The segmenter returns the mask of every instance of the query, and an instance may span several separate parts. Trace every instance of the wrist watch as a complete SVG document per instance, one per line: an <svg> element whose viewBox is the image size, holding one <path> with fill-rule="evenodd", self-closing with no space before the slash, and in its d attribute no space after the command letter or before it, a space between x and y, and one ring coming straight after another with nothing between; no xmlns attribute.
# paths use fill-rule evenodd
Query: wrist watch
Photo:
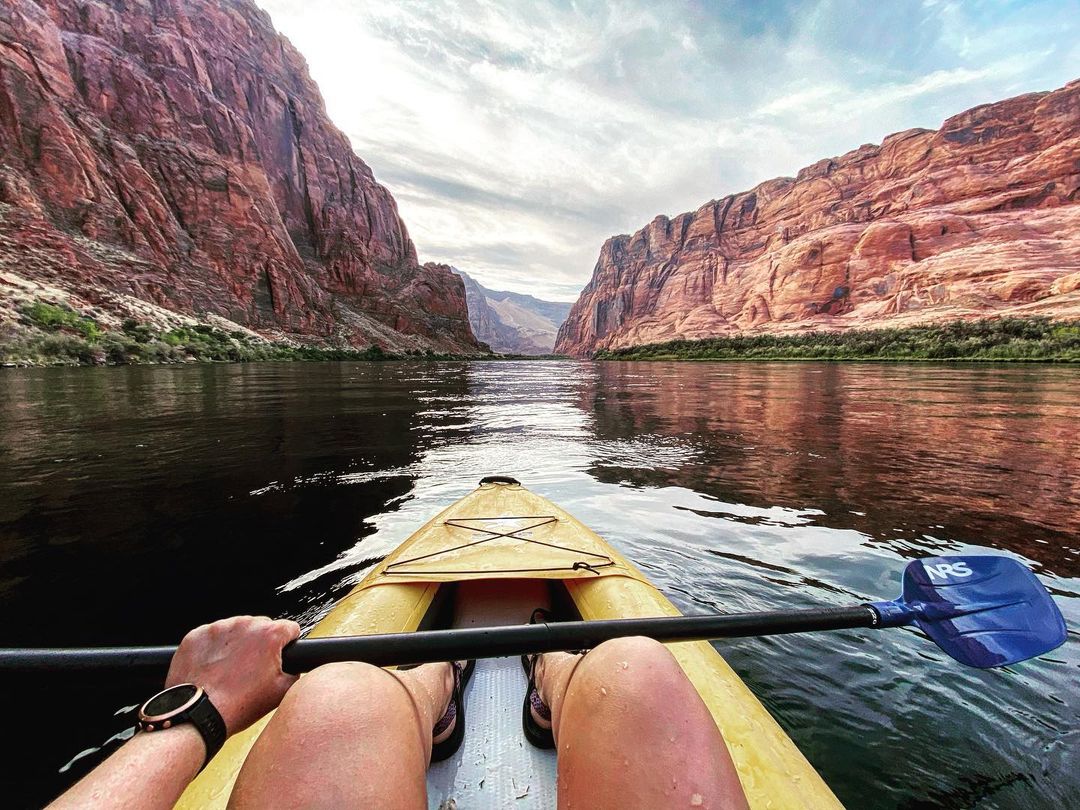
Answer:
<svg viewBox="0 0 1080 810"><path fill-rule="evenodd" d="M205 767L222 746L227 738L227 730L223 719L202 688L190 683L169 687L158 693L141 705L138 711L138 728L146 732L154 732L186 723L194 725L202 737L206 747Z"/></svg>

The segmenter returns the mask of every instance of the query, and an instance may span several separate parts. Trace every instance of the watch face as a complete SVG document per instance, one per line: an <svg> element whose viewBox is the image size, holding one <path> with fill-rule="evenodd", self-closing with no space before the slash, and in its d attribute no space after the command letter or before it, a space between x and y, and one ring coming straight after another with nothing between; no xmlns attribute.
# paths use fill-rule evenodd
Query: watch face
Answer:
<svg viewBox="0 0 1080 810"><path fill-rule="evenodd" d="M163 691L151 698L141 709L141 714L148 718L158 718L165 717L174 713L181 709L191 706L201 694L202 690L193 684L182 684Z"/></svg>

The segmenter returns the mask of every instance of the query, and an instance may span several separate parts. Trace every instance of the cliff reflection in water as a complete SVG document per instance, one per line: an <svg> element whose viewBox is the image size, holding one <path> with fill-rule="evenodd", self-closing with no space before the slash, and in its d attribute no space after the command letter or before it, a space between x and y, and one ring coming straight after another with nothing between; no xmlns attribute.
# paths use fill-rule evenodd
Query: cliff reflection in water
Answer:
<svg viewBox="0 0 1080 810"><path fill-rule="evenodd" d="M334 475L362 469L392 470L407 467L423 455L432 438L412 428L439 422L436 415L417 416L425 406L418 394L427 384L422 371L372 363L190 366L180 368L50 369L7 374L0 397L0 594L5 595L6 644L152 643L180 636L194 624L237 613L279 613L282 572L310 571L374 531L366 522L412 489L409 479L390 477L365 485L342 485ZM448 396L463 396L466 384L463 366L446 366L437 377L438 390ZM161 586L163 578L196 589L178 599L174 589ZM91 604L95 621L72 621Z"/></svg>
<svg viewBox="0 0 1080 810"><path fill-rule="evenodd" d="M603 482L650 486L683 486L727 503L822 510L816 521L831 528L853 528L906 557L949 550L959 542L1011 550L1045 566L1044 572L1064 577L1080 575L1080 431L1080 377L1074 369L1039 367L971 367L877 364L601 363L582 390L581 407L594 415L597 439L616 442L651 435L685 443L687 461L664 467L598 463L589 471Z"/></svg>

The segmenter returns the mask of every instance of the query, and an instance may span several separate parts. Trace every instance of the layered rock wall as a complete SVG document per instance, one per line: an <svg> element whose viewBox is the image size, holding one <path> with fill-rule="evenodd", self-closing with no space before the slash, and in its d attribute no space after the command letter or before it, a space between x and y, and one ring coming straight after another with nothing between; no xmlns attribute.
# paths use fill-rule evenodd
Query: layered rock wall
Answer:
<svg viewBox="0 0 1080 810"><path fill-rule="evenodd" d="M546 301L524 294L491 290L483 286L464 272L453 268L465 284L470 321L474 335L496 352L512 354L543 355L552 353L557 332L567 315L571 305L567 303Z"/></svg>
<svg viewBox="0 0 1080 810"><path fill-rule="evenodd" d="M975 108L947 120L939 131L909 130L801 170L795 178L778 178L670 219L661 215L635 234L612 237L603 246L592 277L559 333L555 351L583 356L600 349L752 331L773 332L891 326L998 315L1044 314L1080 318L1080 85L1079 80L1053 92L1031 94Z"/></svg>
<svg viewBox="0 0 1080 810"><path fill-rule="evenodd" d="M394 201L330 120L302 57L250 0L5 0L0 7L0 272L71 290L102 309L123 309L131 298L187 314L214 314L267 334L357 345L475 350L461 282L445 267L421 265Z"/></svg>

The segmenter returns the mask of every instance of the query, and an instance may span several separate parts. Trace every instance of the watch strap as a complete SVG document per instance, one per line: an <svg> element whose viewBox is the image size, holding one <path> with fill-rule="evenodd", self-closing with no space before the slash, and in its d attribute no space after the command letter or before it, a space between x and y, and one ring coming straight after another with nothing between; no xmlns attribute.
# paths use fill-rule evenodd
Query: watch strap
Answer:
<svg viewBox="0 0 1080 810"><path fill-rule="evenodd" d="M205 767L224 744L227 738L227 731L225 722L207 694L204 693L201 699L187 711L187 718L196 728L203 738L206 748L206 756L203 767Z"/></svg>

